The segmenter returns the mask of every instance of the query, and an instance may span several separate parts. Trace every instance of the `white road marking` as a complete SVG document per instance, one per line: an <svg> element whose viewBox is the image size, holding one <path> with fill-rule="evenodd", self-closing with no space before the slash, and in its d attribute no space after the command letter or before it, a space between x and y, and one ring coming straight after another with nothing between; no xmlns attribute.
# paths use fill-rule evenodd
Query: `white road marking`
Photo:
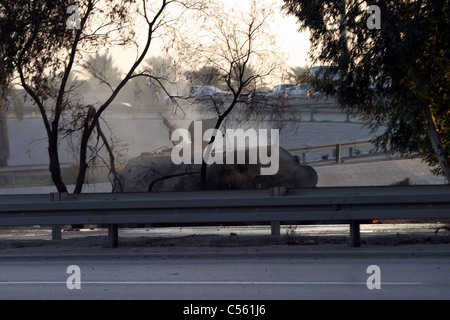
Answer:
<svg viewBox="0 0 450 320"><path fill-rule="evenodd" d="M296 285L301 286L316 285L320 286L321 285L366 285L366 282L327 282L323 281L315 282L275 282L277 281L269 282L237 281L82 281L79 283L86 285ZM0 281L0 285L60 285L64 285L68 282L50 281ZM425 284L420 282L382 282L382 285L395 286L404 286L411 285L415 286Z"/></svg>

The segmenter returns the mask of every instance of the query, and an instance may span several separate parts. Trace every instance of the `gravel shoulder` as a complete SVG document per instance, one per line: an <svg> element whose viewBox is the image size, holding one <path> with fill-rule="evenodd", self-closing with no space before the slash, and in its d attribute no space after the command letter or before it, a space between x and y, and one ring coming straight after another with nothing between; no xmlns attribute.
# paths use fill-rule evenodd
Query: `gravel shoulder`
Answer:
<svg viewBox="0 0 450 320"><path fill-rule="evenodd" d="M405 252L410 253L437 252L446 254L450 258L450 233L445 224L429 223L431 224L397 224L361 225L361 248L349 248L348 227L339 225L309 226L282 226L281 236L275 237L270 235L270 227L265 226L255 227L208 227L120 229L119 236L120 247L116 249L108 249L108 237L106 229L82 229L78 231L66 231L62 234L63 240L51 241L51 229L37 226L24 228L0 228L0 257L22 256L69 255L127 255L163 253L183 253L188 254L258 252L286 253L351 252Z"/></svg>

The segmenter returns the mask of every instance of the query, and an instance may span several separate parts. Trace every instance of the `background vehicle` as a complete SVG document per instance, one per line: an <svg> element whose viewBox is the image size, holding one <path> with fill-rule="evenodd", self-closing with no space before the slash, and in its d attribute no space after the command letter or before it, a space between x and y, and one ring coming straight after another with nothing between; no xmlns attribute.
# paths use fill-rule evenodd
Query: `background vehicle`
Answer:
<svg viewBox="0 0 450 320"><path fill-rule="evenodd" d="M262 107L275 107L282 106L284 101L283 98L275 97L272 96L267 93L269 92L261 91L256 91L249 93L249 94L245 102L247 104L251 104L255 106Z"/></svg>
<svg viewBox="0 0 450 320"><path fill-rule="evenodd" d="M237 102L246 102L248 98L249 94L240 94L237 99Z"/></svg>
<svg viewBox="0 0 450 320"><path fill-rule="evenodd" d="M250 93L249 93L246 100L247 103L253 103L262 102L266 102L267 98L267 92L259 91L254 91Z"/></svg>
<svg viewBox="0 0 450 320"><path fill-rule="evenodd" d="M281 85L276 85L273 89L273 90L268 93L267 96L271 98L284 98L284 94L285 95L287 89L292 88L296 86L295 84L279 84Z"/></svg>
<svg viewBox="0 0 450 320"><path fill-rule="evenodd" d="M311 92L308 84L300 84L293 87L290 87L286 89L284 96L285 99L292 100L310 99L311 95Z"/></svg>
<svg viewBox="0 0 450 320"><path fill-rule="evenodd" d="M230 93L213 86L206 86L196 85L189 88L181 94L172 95L171 97L174 98L189 100L198 103L218 102L223 103L232 97ZM164 102L167 104L170 98L167 95L164 99Z"/></svg>
<svg viewBox="0 0 450 320"><path fill-rule="evenodd" d="M219 101L223 102L227 100L227 99L231 97L230 93L229 93L218 88L213 86L192 86L189 91L188 98L195 98L195 100L202 101L212 101L219 102Z"/></svg>

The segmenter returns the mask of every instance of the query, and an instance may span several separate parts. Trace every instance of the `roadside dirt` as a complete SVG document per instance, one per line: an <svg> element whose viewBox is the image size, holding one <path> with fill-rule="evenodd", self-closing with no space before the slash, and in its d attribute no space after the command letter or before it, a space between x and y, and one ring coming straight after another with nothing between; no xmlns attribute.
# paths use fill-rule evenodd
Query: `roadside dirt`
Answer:
<svg viewBox="0 0 450 320"><path fill-rule="evenodd" d="M249 228L210 228L206 230L195 228L186 230L182 228L127 230L121 230L119 234L120 247L140 249L145 248L235 248L279 246L299 246L308 247L332 245L344 246L349 243L349 236L344 226L322 226L321 232L314 232L315 228L304 229L284 228L278 237L271 236L267 229ZM80 231L67 231L62 233L63 240L51 241L51 228L41 228L36 226L29 228L8 228L0 227L0 254L15 252L31 253L70 252L77 250L89 250L108 248L108 238L106 229L84 229ZM391 228L369 227L362 229L361 238L361 244L365 247L383 246L430 245L450 245L450 232L447 224L428 225L421 229L405 224L403 225L396 225Z"/></svg>

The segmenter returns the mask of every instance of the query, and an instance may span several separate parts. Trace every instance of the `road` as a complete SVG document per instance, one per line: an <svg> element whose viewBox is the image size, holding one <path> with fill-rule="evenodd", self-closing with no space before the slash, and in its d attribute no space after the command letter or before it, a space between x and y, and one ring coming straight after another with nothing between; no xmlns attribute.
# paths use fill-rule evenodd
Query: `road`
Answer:
<svg viewBox="0 0 450 320"><path fill-rule="evenodd" d="M372 257L341 256L335 252L329 255L325 253L316 256L277 252L248 252L242 251L238 253L156 253L146 256L88 256L48 259L39 258L27 259L0 260L0 299L120 299L183 300L280 300L317 299L450 299L450 256L413 257L393 254L382 256L376 255ZM367 286L368 278L379 277L381 288L370 290ZM379 273L368 273L368 267L374 265L379 266ZM76 287L79 281L80 289L68 289L67 282ZM80 269L67 272L70 265L77 265Z"/></svg>
<svg viewBox="0 0 450 320"><path fill-rule="evenodd" d="M119 141L116 145L116 150L120 150L120 160L125 162L130 159L138 156L143 152L149 152L165 146L169 147L173 146L169 136L169 131L160 118L114 119L108 120L108 124L115 136ZM280 134L280 145L287 148L328 143L336 143L367 138L374 136L369 129L358 123L345 123L319 122L321 116L317 114L318 122L307 122L299 124L286 124ZM13 166L30 165L39 165L48 163L48 157L46 143L46 134L41 119L25 119L21 121L14 119L9 119L8 127L10 142L10 152L9 165ZM60 143L60 159L62 163L71 163L77 161L67 140ZM172 122L179 128L187 128L191 120L172 119ZM320 159L323 153L309 154L307 160ZM105 125L104 130L106 136L110 137L110 129ZM360 149L365 152L370 147ZM339 115L331 115L335 118Z"/></svg>

